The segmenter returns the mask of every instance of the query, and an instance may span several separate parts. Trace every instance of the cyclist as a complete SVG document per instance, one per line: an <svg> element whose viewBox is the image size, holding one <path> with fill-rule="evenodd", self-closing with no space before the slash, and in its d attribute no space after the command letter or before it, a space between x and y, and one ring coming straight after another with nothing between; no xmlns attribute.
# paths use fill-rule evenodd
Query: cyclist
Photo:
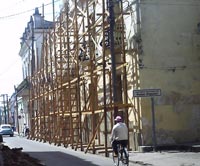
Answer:
<svg viewBox="0 0 200 166"><path fill-rule="evenodd" d="M23 136L25 136L29 135L29 127L25 124L27 123L24 123Z"/></svg>
<svg viewBox="0 0 200 166"><path fill-rule="evenodd" d="M122 122L122 120L121 116L116 116L115 121L117 123L113 126L111 136L111 142L113 150L116 156L118 155L117 146L119 144L120 144L124 147L127 147L128 141L128 129L126 124Z"/></svg>

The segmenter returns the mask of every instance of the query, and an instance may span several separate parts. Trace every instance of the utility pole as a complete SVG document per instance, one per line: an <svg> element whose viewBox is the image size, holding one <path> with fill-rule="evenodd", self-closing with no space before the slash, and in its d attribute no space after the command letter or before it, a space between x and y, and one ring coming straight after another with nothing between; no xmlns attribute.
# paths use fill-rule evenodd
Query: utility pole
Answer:
<svg viewBox="0 0 200 166"><path fill-rule="evenodd" d="M7 117L6 119L7 113L5 103L5 94L3 94L3 99L4 111L4 119L5 119L4 123L7 124Z"/></svg>
<svg viewBox="0 0 200 166"><path fill-rule="evenodd" d="M107 5L108 3L109 13L110 15L109 16L110 30L109 28L110 40L110 49L111 59L112 63L111 61L112 69L112 84L113 94L114 110L114 117L116 117L118 113L118 109L115 105L115 103L116 103L118 99L117 98L117 87L116 70L116 63L115 54L114 50L115 52L114 36L115 21L114 6L114 2L112 2L116 0L108 0L108 1Z"/></svg>
<svg viewBox="0 0 200 166"><path fill-rule="evenodd" d="M14 87L15 91L15 107L16 115L17 129L18 134L19 132L19 125L18 112L18 104L17 95L17 91L16 87Z"/></svg>
<svg viewBox="0 0 200 166"><path fill-rule="evenodd" d="M8 94L6 94L6 101L7 113L7 120L9 124L10 121L9 120L10 114L9 111L10 113L9 109L9 105L8 101L9 103L8 98Z"/></svg>
<svg viewBox="0 0 200 166"><path fill-rule="evenodd" d="M9 96L7 94L3 94L0 96L3 96L3 100L4 114L4 123L7 124L8 123L7 119L8 115L8 104L6 100L8 97L6 98L4 97ZM7 107L6 109L6 105L7 103Z"/></svg>

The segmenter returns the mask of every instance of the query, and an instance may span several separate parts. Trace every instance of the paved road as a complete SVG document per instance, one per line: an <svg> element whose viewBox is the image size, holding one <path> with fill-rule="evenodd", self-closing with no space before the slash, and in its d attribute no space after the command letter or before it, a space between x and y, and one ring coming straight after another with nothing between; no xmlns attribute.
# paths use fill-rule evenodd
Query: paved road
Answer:
<svg viewBox="0 0 200 166"><path fill-rule="evenodd" d="M46 143L30 140L16 136L17 137L4 137L3 142L4 140L4 145L6 145L11 148L18 148L23 147L23 152L25 152L38 159L47 166L65 166L69 165L70 166L113 166L113 162L111 158L107 158L103 156L90 154L89 153L85 154L84 152L79 151L75 151L69 148L59 147ZM130 166L134 165L130 164Z"/></svg>
<svg viewBox="0 0 200 166"><path fill-rule="evenodd" d="M68 166L66 165L75 166L113 166L113 162L111 158L107 158L103 156L95 155L78 151L75 151L69 148L59 147L45 143L40 142L36 141L28 140L26 138L16 137L4 137L4 144L9 146L11 148L18 148L23 147L23 151L28 153L32 156L42 161L47 166ZM157 152L140 153L132 152L129 153L130 157L130 162L129 166L200 166L200 153L191 152L169 151Z"/></svg>

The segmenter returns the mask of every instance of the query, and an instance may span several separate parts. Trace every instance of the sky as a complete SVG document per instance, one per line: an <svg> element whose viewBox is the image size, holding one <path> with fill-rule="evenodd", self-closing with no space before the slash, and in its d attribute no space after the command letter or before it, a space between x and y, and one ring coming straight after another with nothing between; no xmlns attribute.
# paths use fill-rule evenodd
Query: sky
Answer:
<svg viewBox="0 0 200 166"><path fill-rule="evenodd" d="M21 58L19 55L20 47L20 39L29 21L31 16L34 12L36 7L38 7L41 14L42 12L42 6L44 3L44 15L46 20L52 21L53 10L52 5L53 0L5 0L0 7L0 64L0 94L8 94L10 97L14 92L14 86L18 86L23 80L22 75L22 69ZM54 0L56 7L60 4L62 0ZM57 7L56 14L58 14L58 7Z"/></svg>

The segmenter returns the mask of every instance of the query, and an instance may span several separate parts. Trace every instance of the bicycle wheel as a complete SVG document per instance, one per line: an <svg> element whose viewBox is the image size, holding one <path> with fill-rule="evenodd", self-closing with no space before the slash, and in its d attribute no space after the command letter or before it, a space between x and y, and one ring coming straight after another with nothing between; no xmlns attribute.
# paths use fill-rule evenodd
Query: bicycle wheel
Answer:
<svg viewBox="0 0 200 166"><path fill-rule="evenodd" d="M128 166L129 164L129 155L127 150L123 148L122 151L120 160L120 164L118 165L123 166Z"/></svg>
<svg viewBox="0 0 200 166"><path fill-rule="evenodd" d="M116 156L114 152L112 153L113 161L115 166L119 166L119 155Z"/></svg>

